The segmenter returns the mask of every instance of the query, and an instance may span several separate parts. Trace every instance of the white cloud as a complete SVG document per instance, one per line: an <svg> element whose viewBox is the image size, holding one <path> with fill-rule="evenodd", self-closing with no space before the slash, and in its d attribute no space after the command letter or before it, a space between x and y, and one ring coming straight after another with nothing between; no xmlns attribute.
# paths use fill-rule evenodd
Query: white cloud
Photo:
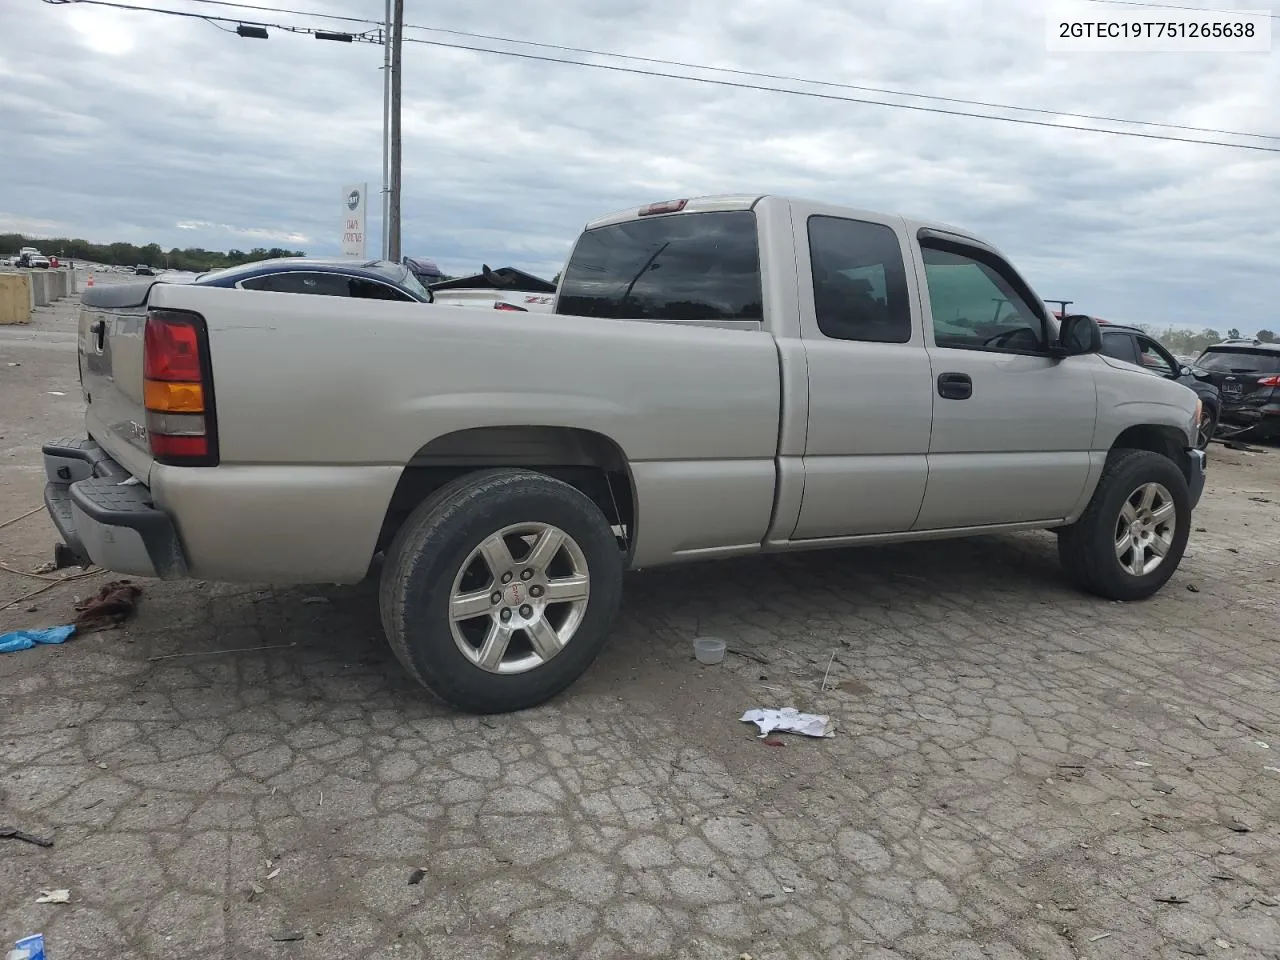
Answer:
<svg viewBox="0 0 1280 960"><path fill-rule="evenodd" d="M459 273L507 263L551 275L586 219L626 206L698 193L783 192L954 222L982 233L1013 257L1040 291L1111 319L1251 329L1276 326L1280 249L1280 156L982 120L618 73L407 43L404 79L404 249ZM318 42L272 29L270 40L244 40L197 21L114 10L6 3L0 13L6 93L1 101L0 229L25 221L93 239L218 247L289 242L321 255L336 252L340 228L339 186L366 179L375 193L381 178L381 47ZM1020 0L756 0L527 0L518 4L407 0L407 20L501 36L859 85L1280 136L1274 107L1280 92L1273 54L1049 54L1039 5ZM378 20L382 0L309 0L296 6ZM582 55L412 31L411 36L570 58ZM925 101L828 87L818 92L917 104ZM262 13L261 19L315 26L322 20ZM703 77L790 87L798 84L703 73ZM209 4L165 0L169 7L210 12ZM1026 118L1090 126L1096 123L1026 114ZM369 234L379 236L375 195Z"/></svg>

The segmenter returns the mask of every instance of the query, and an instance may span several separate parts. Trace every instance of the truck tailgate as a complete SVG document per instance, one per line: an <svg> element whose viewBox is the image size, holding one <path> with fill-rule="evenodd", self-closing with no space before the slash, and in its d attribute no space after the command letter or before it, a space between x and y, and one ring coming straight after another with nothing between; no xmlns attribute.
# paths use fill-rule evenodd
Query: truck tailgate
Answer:
<svg viewBox="0 0 1280 960"><path fill-rule="evenodd" d="M78 344L80 375L86 403L86 425L89 435L113 458L145 483L153 462L147 436L143 377L144 337L148 296L156 281L149 279L87 288L82 296Z"/></svg>

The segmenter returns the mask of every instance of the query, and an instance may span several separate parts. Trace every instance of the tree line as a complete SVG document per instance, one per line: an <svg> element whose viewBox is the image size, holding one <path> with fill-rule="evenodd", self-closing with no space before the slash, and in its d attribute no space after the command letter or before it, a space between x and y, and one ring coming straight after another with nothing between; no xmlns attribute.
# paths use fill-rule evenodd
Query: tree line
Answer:
<svg viewBox="0 0 1280 960"><path fill-rule="evenodd" d="M201 272L279 257L305 256L305 252L278 248L254 248L250 250L211 251L198 247L164 250L155 242L141 246L129 243L96 244L82 239L64 238L35 238L16 233L2 233L0 237L0 255L16 254L22 246L36 247L44 256L56 256L61 260L83 260L110 265L133 266L144 263L154 267Z"/></svg>
<svg viewBox="0 0 1280 960"><path fill-rule="evenodd" d="M1243 336L1238 328L1229 328L1224 335L1212 328L1206 328L1198 332L1170 327L1161 332L1154 330L1149 325L1139 324L1138 327L1154 337L1175 355L1196 357L1207 347L1220 342L1225 339L1235 339ZM1278 341L1275 332L1263 328L1254 335L1260 341L1269 343Z"/></svg>

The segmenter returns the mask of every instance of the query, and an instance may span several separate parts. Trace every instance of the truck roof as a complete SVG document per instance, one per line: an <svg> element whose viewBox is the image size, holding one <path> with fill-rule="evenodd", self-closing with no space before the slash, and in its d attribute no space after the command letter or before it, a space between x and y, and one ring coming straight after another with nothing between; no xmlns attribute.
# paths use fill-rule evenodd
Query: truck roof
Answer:
<svg viewBox="0 0 1280 960"><path fill-rule="evenodd" d="M768 200L839 208L854 218L869 214L880 217L897 216L905 220L910 228L924 228L989 245L985 240L971 232L943 222L926 220L909 216L841 205L809 198L762 194L725 194L674 200L630 208L588 221L586 230L637 219L643 216L656 216L723 211L750 210L762 201ZM659 211L664 206L672 209Z"/></svg>

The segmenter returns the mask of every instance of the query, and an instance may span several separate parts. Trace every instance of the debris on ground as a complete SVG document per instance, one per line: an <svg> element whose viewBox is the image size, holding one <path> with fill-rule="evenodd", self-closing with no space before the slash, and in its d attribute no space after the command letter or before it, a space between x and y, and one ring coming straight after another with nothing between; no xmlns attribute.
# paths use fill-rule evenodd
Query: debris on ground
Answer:
<svg viewBox="0 0 1280 960"><path fill-rule="evenodd" d="M1227 828L1233 832L1242 834L1252 832L1252 828L1238 819L1232 817L1226 824Z"/></svg>
<svg viewBox="0 0 1280 960"><path fill-rule="evenodd" d="M1176 905L1180 905L1189 903L1189 899L1176 895L1170 895L1172 896L1158 897L1153 897L1154 902Z"/></svg>
<svg viewBox="0 0 1280 960"><path fill-rule="evenodd" d="M860 680L854 679L845 679L835 684L834 689L858 695L870 694L874 692L870 686Z"/></svg>
<svg viewBox="0 0 1280 960"><path fill-rule="evenodd" d="M71 896L70 890L66 889L50 889L41 891L35 902L38 904L66 904L70 902Z"/></svg>
<svg viewBox="0 0 1280 960"><path fill-rule="evenodd" d="M1188 584L1186 589L1190 592L1195 593L1199 593L1200 591L1199 587L1194 584Z"/></svg>
<svg viewBox="0 0 1280 960"><path fill-rule="evenodd" d="M44 848L50 848L54 846L54 840L34 835L13 827L0 827L0 839L14 839Z"/></svg>
<svg viewBox="0 0 1280 960"><path fill-rule="evenodd" d="M148 662L156 662L181 658L235 654L240 653L254 653L262 651L289 648L297 645L296 641L287 643L206 651L195 651L148 657Z"/></svg>
<svg viewBox="0 0 1280 960"><path fill-rule="evenodd" d="M726 642L720 638L708 636L700 636L693 639L693 651L695 659L704 665L715 665L723 661L727 648Z"/></svg>
<svg viewBox="0 0 1280 960"><path fill-rule="evenodd" d="M15 943L14 947L8 954L6 960L46 960L43 934L38 933L20 939Z"/></svg>
<svg viewBox="0 0 1280 960"><path fill-rule="evenodd" d="M57 570L56 564L51 560L42 563L33 568L30 572L37 575L43 575L53 573Z"/></svg>
<svg viewBox="0 0 1280 960"><path fill-rule="evenodd" d="M420 868L412 871L408 881L409 885L417 885L422 882L426 875L426 871Z"/></svg>
<svg viewBox="0 0 1280 960"><path fill-rule="evenodd" d="M64 625L55 627L13 631L0 636L0 653L16 652L29 649L39 644L61 644L77 630L75 625Z"/></svg>
<svg viewBox="0 0 1280 960"><path fill-rule="evenodd" d="M326 604L330 603L329 599L323 596L310 596L303 599L302 602L305 605L315 605Z"/></svg>
<svg viewBox="0 0 1280 960"><path fill-rule="evenodd" d="M271 935L271 939L276 942L294 942L304 940L304 933L300 931L282 931Z"/></svg>
<svg viewBox="0 0 1280 960"><path fill-rule="evenodd" d="M91 633L120 625L132 615L135 602L142 593L142 588L136 585L130 580L114 580L101 588L95 596L76 604L76 627L86 633Z"/></svg>
<svg viewBox="0 0 1280 960"><path fill-rule="evenodd" d="M801 713L793 707L779 709L755 709L746 711L739 720L755 723L761 731L760 738L765 738L774 730L796 733L818 738L834 736L834 725L830 717L826 716Z"/></svg>

